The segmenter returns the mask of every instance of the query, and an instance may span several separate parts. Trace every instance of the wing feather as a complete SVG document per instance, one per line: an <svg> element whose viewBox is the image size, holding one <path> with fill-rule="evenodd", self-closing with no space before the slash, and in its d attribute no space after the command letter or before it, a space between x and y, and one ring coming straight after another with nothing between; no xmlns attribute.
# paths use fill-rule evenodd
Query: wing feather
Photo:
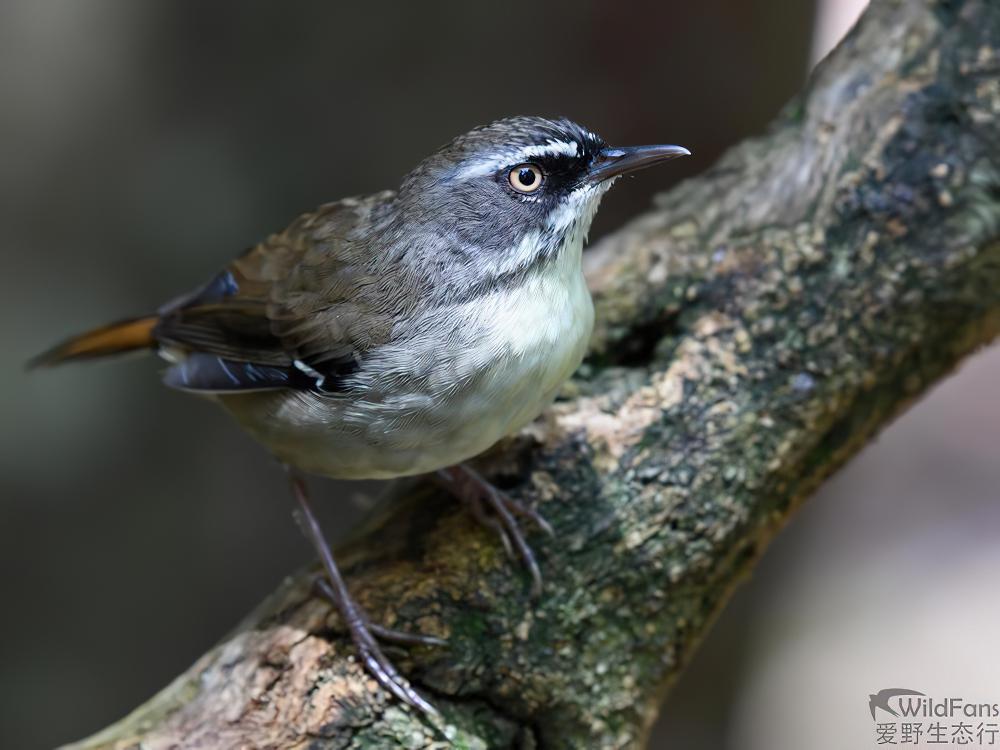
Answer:
<svg viewBox="0 0 1000 750"><path fill-rule="evenodd" d="M378 259L371 252L371 231L391 216L392 193L382 193L363 199L351 199L332 204L298 218L284 232L276 234L244 253L203 287L163 307L153 335L162 346L187 354L186 361L173 366L165 378L168 384L191 390L233 390L313 387L326 389L339 378L357 369L367 351L390 338L393 315L380 291Z"/></svg>

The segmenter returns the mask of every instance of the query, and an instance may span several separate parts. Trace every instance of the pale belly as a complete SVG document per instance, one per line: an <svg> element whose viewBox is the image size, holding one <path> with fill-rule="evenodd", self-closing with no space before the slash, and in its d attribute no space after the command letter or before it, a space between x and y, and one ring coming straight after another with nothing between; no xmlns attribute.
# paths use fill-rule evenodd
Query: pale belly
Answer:
<svg viewBox="0 0 1000 750"><path fill-rule="evenodd" d="M283 461L309 472L343 479L386 478L431 472L472 458L533 420L555 397L560 386L569 378L584 356L593 325L593 305L577 261L574 265L527 281L517 289L498 292L469 304L468 310L454 310L453 320L463 320L463 341L433 343L443 354L411 390L400 388L376 400L337 398L285 391L222 397L220 401L249 431ZM404 373L407 363L432 344L418 341L382 354L386 371Z"/></svg>

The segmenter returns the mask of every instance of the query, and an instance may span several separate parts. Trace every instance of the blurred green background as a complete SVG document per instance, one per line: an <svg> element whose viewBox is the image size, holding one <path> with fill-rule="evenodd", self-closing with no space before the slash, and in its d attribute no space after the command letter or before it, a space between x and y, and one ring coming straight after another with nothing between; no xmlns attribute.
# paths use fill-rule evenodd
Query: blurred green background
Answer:
<svg viewBox="0 0 1000 750"><path fill-rule="evenodd" d="M47 747L84 736L124 714L178 674L311 553L292 522L285 480L278 466L210 404L160 387L153 358L25 374L22 362L65 334L151 308L201 282L235 254L319 202L391 186L426 153L469 127L511 114L567 115L618 143L675 142L691 147L697 156L623 182L606 198L593 234L598 237L648 205L652 194L710 165L725 147L761 129L806 79L812 60L834 41L859 4L845 0L704 0L700 2L424 4L241 3L8 0L0 6L0 223L2 227L0 417L0 747ZM997 686L998 646L992 642L1000 620L996 601L1000 408L995 390L1000 358L994 348L909 414L813 501L738 595L666 705L651 747L716 748L845 747L843 731L870 732L866 694L897 681L936 689L949 678L972 696L977 678ZM314 494L331 535L343 535L379 487L314 482Z"/></svg>

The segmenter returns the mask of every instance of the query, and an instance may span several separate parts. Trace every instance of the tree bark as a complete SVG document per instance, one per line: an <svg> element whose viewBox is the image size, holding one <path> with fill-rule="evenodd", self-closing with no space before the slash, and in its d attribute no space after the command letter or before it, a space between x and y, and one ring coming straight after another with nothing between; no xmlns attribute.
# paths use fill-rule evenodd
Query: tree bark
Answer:
<svg viewBox="0 0 1000 750"><path fill-rule="evenodd" d="M490 534L428 484L413 484L339 553L352 591L377 623L447 637L445 648L420 647L395 655L396 663L444 714L437 726L387 698L352 658L352 647L326 604L310 595L310 570L295 576L177 680L128 717L73 748L180 747L641 748L661 700L728 597L801 501L913 399L1000 328L1000 4L986 0L880 0L813 76L806 92L790 103L765 135L736 147L708 172L659 197L649 211L597 245L587 258L599 319L590 357L561 399L535 426L485 456L481 467L516 498L536 504L558 536L531 535L547 581L542 601L531 602L527 577Z"/></svg>

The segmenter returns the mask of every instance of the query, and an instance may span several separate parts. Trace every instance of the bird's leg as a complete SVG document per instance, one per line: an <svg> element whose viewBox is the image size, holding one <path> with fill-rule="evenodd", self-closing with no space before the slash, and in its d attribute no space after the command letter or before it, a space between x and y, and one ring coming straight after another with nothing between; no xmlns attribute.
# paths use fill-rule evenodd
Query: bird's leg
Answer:
<svg viewBox="0 0 1000 750"><path fill-rule="evenodd" d="M539 597L542 586L541 573L535 556L514 516L516 514L529 519L549 534L553 534L553 528L537 511L509 497L472 469L462 464L437 471L438 479L451 493L466 504L476 520L497 532L509 555L514 548L532 577L532 596Z"/></svg>
<svg viewBox="0 0 1000 750"><path fill-rule="evenodd" d="M380 634L398 642L421 643L438 642L437 638L428 641L425 636L414 636L373 626L369 622L364 612L350 594L335 562L330 548L312 511L308 501L305 483L300 477L290 473L293 494L298 504L298 516L303 531L319 556L327 577L316 585L337 609L349 633L363 664L380 685L403 702L433 717L439 716L438 711L420 696L398 672L379 647L375 637Z"/></svg>

